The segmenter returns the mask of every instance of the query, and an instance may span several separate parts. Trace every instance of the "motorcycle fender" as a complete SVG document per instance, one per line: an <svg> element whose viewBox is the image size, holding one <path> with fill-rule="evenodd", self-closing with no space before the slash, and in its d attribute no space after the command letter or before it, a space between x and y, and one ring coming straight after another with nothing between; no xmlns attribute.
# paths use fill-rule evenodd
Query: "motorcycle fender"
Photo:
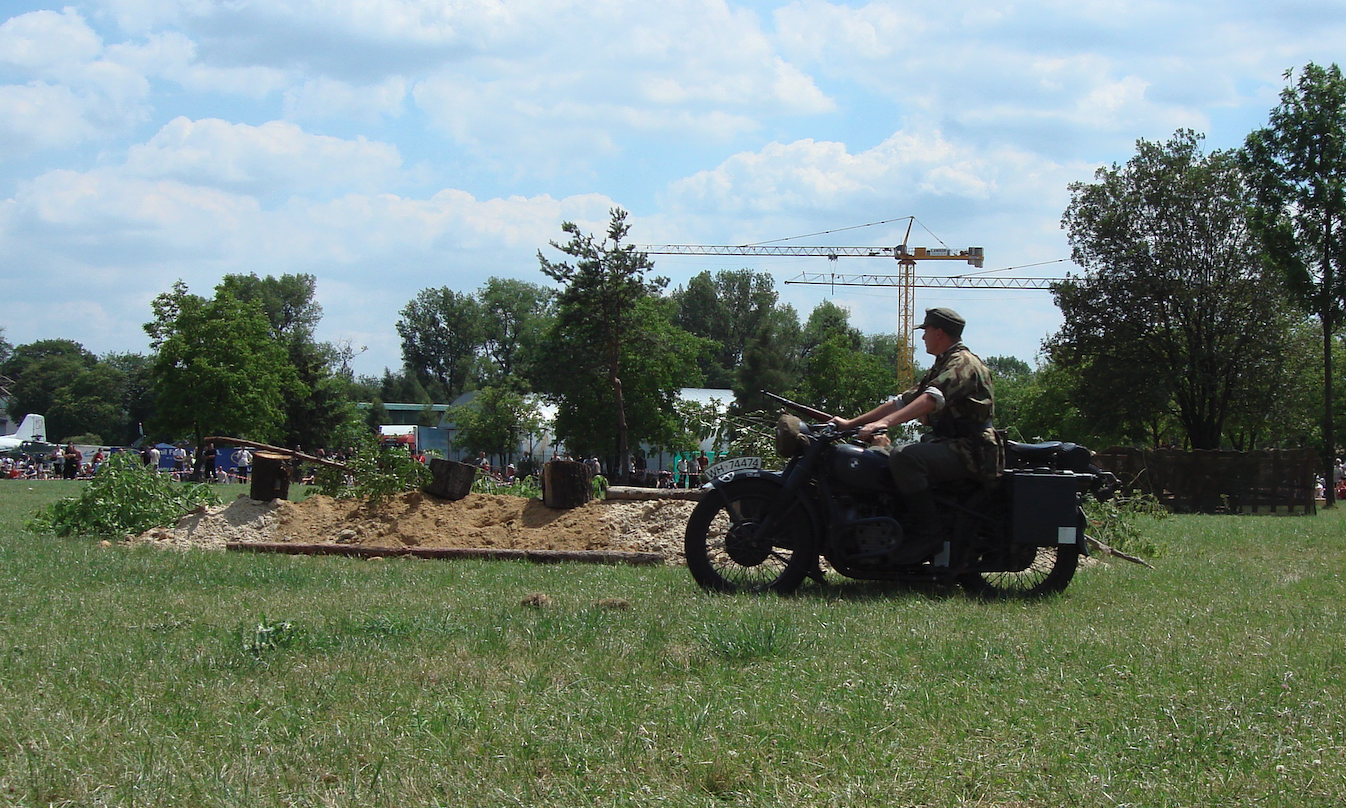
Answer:
<svg viewBox="0 0 1346 808"><path fill-rule="evenodd" d="M703 499L716 496L718 491L734 485L739 482L749 480L763 480L783 490L785 486L781 472L759 469L744 469L730 472L715 478L701 486ZM795 493L807 513L815 540L821 541L823 534L821 528L822 524L818 509L811 498L800 493Z"/></svg>

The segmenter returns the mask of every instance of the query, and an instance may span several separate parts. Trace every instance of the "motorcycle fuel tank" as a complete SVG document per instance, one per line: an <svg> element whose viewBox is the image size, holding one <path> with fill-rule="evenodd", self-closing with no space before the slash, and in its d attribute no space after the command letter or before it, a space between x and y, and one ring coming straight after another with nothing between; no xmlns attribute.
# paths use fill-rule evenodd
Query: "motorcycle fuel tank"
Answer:
<svg viewBox="0 0 1346 808"><path fill-rule="evenodd" d="M888 458L885 454L849 444L839 444L832 449L827 460L827 473L833 480L852 489L876 491L895 489L888 466Z"/></svg>

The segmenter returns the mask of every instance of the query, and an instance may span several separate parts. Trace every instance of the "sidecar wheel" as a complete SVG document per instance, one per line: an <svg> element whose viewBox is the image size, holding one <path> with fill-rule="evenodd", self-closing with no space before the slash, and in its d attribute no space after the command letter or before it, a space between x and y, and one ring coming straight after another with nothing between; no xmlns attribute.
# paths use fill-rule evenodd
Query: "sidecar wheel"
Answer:
<svg viewBox="0 0 1346 808"><path fill-rule="evenodd" d="M690 516L685 535L684 549L688 567L695 580L705 589L722 592L757 591L794 592L818 561L810 516L801 500L794 497L775 521L769 536L760 535L759 527L781 490L779 486L757 479L732 481L717 489L709 490Z"/></svg>
<svg viewBox="0 0 1346 808"><path fill-rule="evenodd" d="M1075 574L1080 554L1074 545L1038 547L1035 558L1024 570L1016 572L983 572L969 573L959 576L958 582L969 593L977 596L991 598L1033 598L1056 593L1065 589Z"/></svg>

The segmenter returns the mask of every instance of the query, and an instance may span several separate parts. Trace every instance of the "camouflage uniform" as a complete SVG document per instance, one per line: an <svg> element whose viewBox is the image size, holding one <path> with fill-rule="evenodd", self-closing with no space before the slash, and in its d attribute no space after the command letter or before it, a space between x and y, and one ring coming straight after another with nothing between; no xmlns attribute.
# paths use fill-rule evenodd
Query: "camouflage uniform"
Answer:
<svg viewBox="0 0 1346 808"><path fill-rule="evenodd" d="M930 484L963 479L974 479L987 483L997 478L1003 465L992 421L994 410L991 374L982 361L961 342L957 342L937 357L933 365L917 384L893 400L899 408L914 401L919 395L929 392L942 402L926 421L932 428L919 443L893 448L889 455L891 470L899 491L906 495L925 490Z"/></svg>

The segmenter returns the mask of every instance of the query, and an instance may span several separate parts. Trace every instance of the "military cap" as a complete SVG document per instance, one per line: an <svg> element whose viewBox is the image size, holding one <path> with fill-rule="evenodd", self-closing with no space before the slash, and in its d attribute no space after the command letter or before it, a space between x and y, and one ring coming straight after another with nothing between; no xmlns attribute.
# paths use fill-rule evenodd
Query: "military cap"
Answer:
<svg viewBox="0 0 1346 808"><path fill-rule="evenodd" d="M965 319L954 310L944 307L926 309L925 318L922 324L916 327L919 329L932 328L939 328L955 339L960 338L966 323Z"/></svg>

